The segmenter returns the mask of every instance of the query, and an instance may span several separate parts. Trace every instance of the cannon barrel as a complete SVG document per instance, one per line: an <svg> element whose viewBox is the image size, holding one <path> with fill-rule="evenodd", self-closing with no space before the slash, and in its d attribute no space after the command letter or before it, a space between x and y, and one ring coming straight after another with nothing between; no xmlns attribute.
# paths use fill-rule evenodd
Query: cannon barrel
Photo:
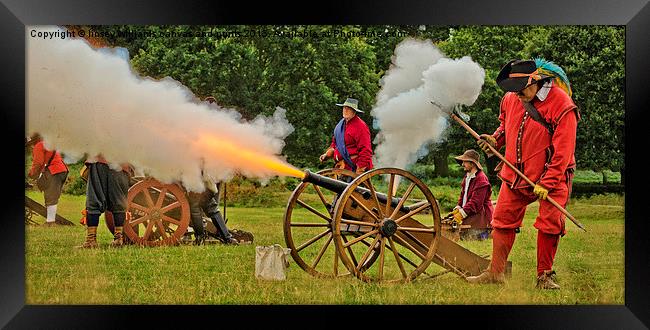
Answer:
<svg viewBox="0 0 650 330"><path fill-rule="evenodd" d="M336 193L340 194L348 187L348 183L313 173L307 170L302 181L315 184L316 185ZM371 190L361 187L357 187L355 190L361 194L366 199L371 198ZM376 192L377 198L380 203L386 204L388 196L382 193ZM392 207L396 207L399 203L401 199L393 197L391 205ZM406 213L410 212L410 208L406 206L402 206L400 210Z"/></svg>

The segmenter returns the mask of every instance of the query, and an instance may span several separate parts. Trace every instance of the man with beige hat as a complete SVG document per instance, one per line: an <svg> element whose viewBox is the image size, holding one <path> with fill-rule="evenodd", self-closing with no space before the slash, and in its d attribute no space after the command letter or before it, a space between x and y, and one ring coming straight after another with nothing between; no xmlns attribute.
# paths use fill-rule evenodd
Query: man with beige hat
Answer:
<svg viewBox="0 0 650 330"><path fill-rule="evenodd" d="M483 240L488 237L490 230L490 223L492 219L493 207L491 201L491 187L488 179L484 172L480 162L480 154L474 150L466 150L463 155L455 157L456 161L462 166L466 173L461 183L461 193L457 205L451 213L457 222L472 226L467 230L460 234L462 239L476 239Z"/></svg>

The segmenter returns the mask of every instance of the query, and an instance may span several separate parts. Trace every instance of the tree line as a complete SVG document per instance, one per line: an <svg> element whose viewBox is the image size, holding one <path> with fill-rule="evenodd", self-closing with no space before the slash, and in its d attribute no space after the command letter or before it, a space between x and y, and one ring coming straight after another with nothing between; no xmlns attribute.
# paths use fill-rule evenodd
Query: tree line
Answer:
<svg viewBox="0 0 650 330"><path fill-rule="evenodd" d="M620 171L624 183L624 150L625 30L623 26L429 26L385 25L363 26L126 26L90 26L86 27L106 36L105 40L109 45L124 47L129 50L131 64L140 75L156 78L171 77L185 85L199 97L214 96L220 105L238 110L246 120L261 114L271 115L277 105L287 109L287 118L296 130L287 137L284 152L288 162L300 167L316 167L321 150L313 151L320 146L325 149L331 138L333 128L341 116L339 108L334 105L349 96L359 99L361 108L369 111L374 105L380 79L389 68L395 46L406 38L430 39L450 58L469 56L486 70L486 77L481 94L472 106L463 110L471 116L470 124L478 133L492 133L498 125L499 102L503 94L494 81L502 66L513 59L543 57L561 66L569 77L574 93L573 97L583 117L578 127L576 156L579 169ZM472 138L457 125L451 125L444 142L429 146L431 152L418 163L434 164L436 175L447 176L449 155L462 153L466 148L477 148ZM369 124L374 139L370 111L360 115ZM488 168L495 166L491 160L487 162ZM173 38L167 35L188 35Z"/></svg>

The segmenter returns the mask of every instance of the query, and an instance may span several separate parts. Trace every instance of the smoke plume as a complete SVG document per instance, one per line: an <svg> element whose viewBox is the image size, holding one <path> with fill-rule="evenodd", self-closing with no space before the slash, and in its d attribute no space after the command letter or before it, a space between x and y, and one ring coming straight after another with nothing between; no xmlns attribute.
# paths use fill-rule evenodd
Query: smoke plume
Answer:
<svg viewBox="0 0 650 330"><path fill-rule="evenodd" d="M427 154L429 144L440 142L444 131L448 124L447 117L441 108L450 108L457 104L470 105L477 99L484 81L485 71L469 57L454 59L446 58L430 40L425 41L408 39L399 44L395 49L391 67L381 81L382 87L377 96L376 104L370 113L374 118L374 127L380 130L375 139L375 159L378 167L392 167L405 168ZM431 104L433 100L437 105Z"/></svg>
<svg viewBox="0 0 650 330"><path fill-rule="evenodd" d="M237 172L249 177L262 179L283 174L278 168L291 167L278 156L284 146L284 140L294 129L285 117L285 110L278 107L272 117L260 116L249 122L244 121L236 111L202 102L186 87L171 78L156 80L139 76L132 71L122 49L94 50L85 40L66 38L34 38L27 34L28 63L27 72L27 133L38 132L43 136L47 147L61 151L69 157L80 159L85 154L91 157L101 153L115 169L118 163L128 162L142 173L148 174L164 182L182 182L188 190L203 191L200 168L218 180L228 180ZM55 27L38 27L38 31L65 31Z"/></svg>

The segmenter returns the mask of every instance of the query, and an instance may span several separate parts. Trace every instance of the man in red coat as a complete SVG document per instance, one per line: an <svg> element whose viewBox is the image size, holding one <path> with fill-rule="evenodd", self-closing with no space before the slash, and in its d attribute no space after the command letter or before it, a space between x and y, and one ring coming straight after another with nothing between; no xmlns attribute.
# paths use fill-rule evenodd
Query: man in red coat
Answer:
<svg viewBox="0 0 650 330"><path fill-rule="evenodd" d="M328 159L333 158L337 163L337 167L344 168L360 174L373 168L372 157L371 137L369 129L365 122L356 115L364 112L358 108L358 100L349 97L343 104L335 104L342 107L342 113L343 117L334 130L334 135L332 141L328 150L320 156L320 161L323 162Z"/></svg>
<svg viewBox="0 0 650 330"><path fill-rule="evenodd" d="M484 172L480 162L480 154L474 150L467 150L463 155L455 157L456 161L462 166L466 173L461 183L461 193L457 205L451 214L460 223L471 226L472 227L461 233L461 239L476 239L483 240L487 238L489 234L493 211L493 207L491 201L491 187L488 179Z"/></svg>
<svg viewBox="0 0 650 330"><path fill-rule="evenodd" d="M482 135L478 143L488 153L487 143L498 149L505 145L505 158L534 182L536 186L530 186L509 167L503 166L499 174L502 183L492 222L493 248L490 268L480 275L466 278L470 283L503 283L506 260L514 243L516 230L521 226L527 205L539 199L539 213L534 224L537 231L537 287L543 289L559 289L552 267L560 236L565 235L565 224L564 215L545 199L550 196L562 206L568 202L575 164L575 147L577 124L580 117L576 106L572 100L570 85L563 70L551 62L540 59L533 61L515 60L505 65L495 81L506 92L500 104L500 125L492 135Z"/></svg>
<svg viewBox="0 0 650 330"><path fill-rule="evenodd" d="M32 152L32 164L28 176L35 179L41 174L45 177L46 185L43 191L44 197L44 203L46 207L46 221L44 225L49 226L54 226L55 224L58 201L62 192L63 186L66 180L69 171L62 158L59 152L55 150L49 150L44 147L44 142L39 134L33 134L28 143L30 144L35 143Z"/></svg>

